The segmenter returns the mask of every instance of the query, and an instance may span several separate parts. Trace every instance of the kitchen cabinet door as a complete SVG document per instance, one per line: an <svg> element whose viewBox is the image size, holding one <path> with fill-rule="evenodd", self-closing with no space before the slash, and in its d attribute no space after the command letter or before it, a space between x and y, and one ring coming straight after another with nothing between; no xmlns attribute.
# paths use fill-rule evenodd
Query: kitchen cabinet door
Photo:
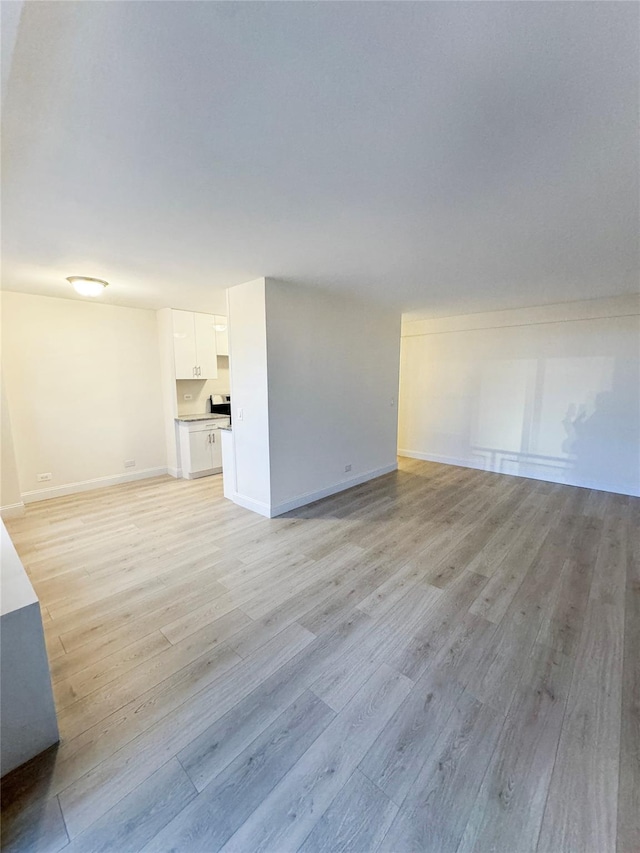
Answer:
<svg viewBox="0 0 640 853"><path fill-rule="evenodd" d="M211 443L212 465L214 469L222 468L222 459L221 436L219 429L211 430Z"/></svg>
<svg viewBox="0 0 640 853"><path fill-rule="evenodd" d="M217 355L220 356L229 356L228 335L228 328L227 317L219 315L215 315Z"/></svg>
<svg viewBox="0 0 640 853"><path fill-rule="evenodd" d="M197 356L196 363L198 370L198 379L214 379L218 377L215 323L215 315L195 313L193 316L194 320L196 351Z"/></svg>
<svg viewBox="0 0 640 853"><path fill-rule="evenodd" d="M214 467L212 459L212 452L211 431L203 430L194 431L189 434L189 457L190 467L189 474L196 474L203 471L209 471Z"/></svg>
<svg viewBox="0 0 640 853"><path fill-rule="evenodd" d="M195 369L197 364L196 353L196 342L194 326L194 316L192 312L173 310L172 314L174 355L175 363L176 379L192 379L196 377Z"/></svg>

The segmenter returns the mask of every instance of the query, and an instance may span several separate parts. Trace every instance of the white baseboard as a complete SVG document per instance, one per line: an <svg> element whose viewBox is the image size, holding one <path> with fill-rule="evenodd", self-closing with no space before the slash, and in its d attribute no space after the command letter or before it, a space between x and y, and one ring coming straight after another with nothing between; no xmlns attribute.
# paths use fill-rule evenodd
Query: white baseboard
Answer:
<svg viewBox="0 0 640 853"><path fill-rule="evenodd" d="M0 507L0 517L7 519L10 518L20 517L24 515L25 509L24 502L21 501L16 503L10 504Z"/></svg>
<svg viewBox="0 0 640 853"><path fill-rule="evenodd" d="M238 494L239 493L233 493L231 499L235 504L259 514L267 518L272 517L271 511L269 505L246 497Z"/></svg>
<svg viewBox="0 0 640 853"><path fill-rule="evenodd" d="M468 468L487 471L507 476L514 476L548 482L631 496L640 498L640 490L635 490L623 485L598 482L587 480L580 480L572 475L571 470L563 470L561 476L554 477L547 472L545 476L534 466L528 466L524 463L519 463L519 473L501 471L487 465L485 460L477 460L447 456L405 449L398 449L398 455L405 457Z"/></svg>
<svg viewBox="0 0 640 853"><path fill-rule="evenodd" d="M179 468L174 468L171 467L167 468L167 473L171 476L177 479L183 478L182 477L182 470Z"/></svg>
<svg viewBox="0 0 640 853"><path fill-rule="evenodd" d="M471 468L481 470L488 470L485 465L480 462L476 463L472 460L465 458L461 458L405 449L397 449L398 456L451 465L460 467ZM504 472L495 472L499 474Z"/></svg>
<svg viewBox="0 0 640 853"><path fill-rule="evenodd" d="M351 488L355 486L396 470L398 466L396 462L387 466L357 476L350 479L315 492L305 494L291 500L275 505L269 505L234 493L229 499L238 505L255 512L267 518L273 518L321 499Z"/></svg>
<svg viewBox="0 0 640 853"><path fill-rule="evenodd" d="M58 497L129 482L160 476L167 474L167 467L142 470L130 473L107 476L43 489L33 490L22 493L23 503L31 503Z"/></svg>
<svg viewBox="0 0 640 853"><path fill-rule="evenodd" d="M209 469L195 473L185 474L184 479L193 480L223 473L222 472L222 467L215 468Z"/></svg>
<svg viewBox="0 0 640 853"><path fill-rule="evenodd" d="M318 491L299 496L289 501L284 502L271 507L271 517L275 517L290 511L314 502L321 499L351 488L378 477L397 470L397 461L389 465L354 477L346 481L326 487Z"/></svg>

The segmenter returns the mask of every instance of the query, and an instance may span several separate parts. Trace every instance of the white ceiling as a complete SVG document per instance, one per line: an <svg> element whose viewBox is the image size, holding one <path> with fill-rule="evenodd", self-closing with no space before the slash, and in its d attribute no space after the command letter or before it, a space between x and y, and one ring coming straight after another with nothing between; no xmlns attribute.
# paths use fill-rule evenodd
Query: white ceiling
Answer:
<svg viewBox="0 0 640 853"><path fill-rule="evenodd" d="M11 289L68 296L67 274L96 276L112 282L104 300L122 304L220 310L220 289L264 275L332 288L435 314L461 313L631 293L638 288L638 182L639 6L634 3L467 3L37 2L24 4L13 57L3 116L3 287Z"/></svg>

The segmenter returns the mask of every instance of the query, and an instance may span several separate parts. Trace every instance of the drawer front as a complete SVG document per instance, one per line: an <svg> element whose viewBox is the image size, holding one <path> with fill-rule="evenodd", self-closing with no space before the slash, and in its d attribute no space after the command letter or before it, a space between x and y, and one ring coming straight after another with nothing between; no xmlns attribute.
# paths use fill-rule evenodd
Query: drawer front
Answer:
<svg viewBox="0 0 640 853"><path fill-rule="evenodd" d="M188 422L185 424L189 432L194 432L209 431L213 429L217 429L222 425L226 425L227 420L218 419L209 421L205 420L192 422Z"/></svg>

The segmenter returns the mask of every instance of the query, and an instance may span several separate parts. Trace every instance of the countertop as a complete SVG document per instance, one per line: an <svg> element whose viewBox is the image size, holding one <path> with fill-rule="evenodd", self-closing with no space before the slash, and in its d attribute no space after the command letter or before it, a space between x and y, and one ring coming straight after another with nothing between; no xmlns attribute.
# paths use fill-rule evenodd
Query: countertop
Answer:
<svg viewBox="0 0 640 853"><path fill-rule="evenodd" d="M196 414L180 416L174 419L179 422L192 422L206 420L214 420L223 419L228 420L228 415L223 415L215 413L211 413L207 414Z"/></svg>

